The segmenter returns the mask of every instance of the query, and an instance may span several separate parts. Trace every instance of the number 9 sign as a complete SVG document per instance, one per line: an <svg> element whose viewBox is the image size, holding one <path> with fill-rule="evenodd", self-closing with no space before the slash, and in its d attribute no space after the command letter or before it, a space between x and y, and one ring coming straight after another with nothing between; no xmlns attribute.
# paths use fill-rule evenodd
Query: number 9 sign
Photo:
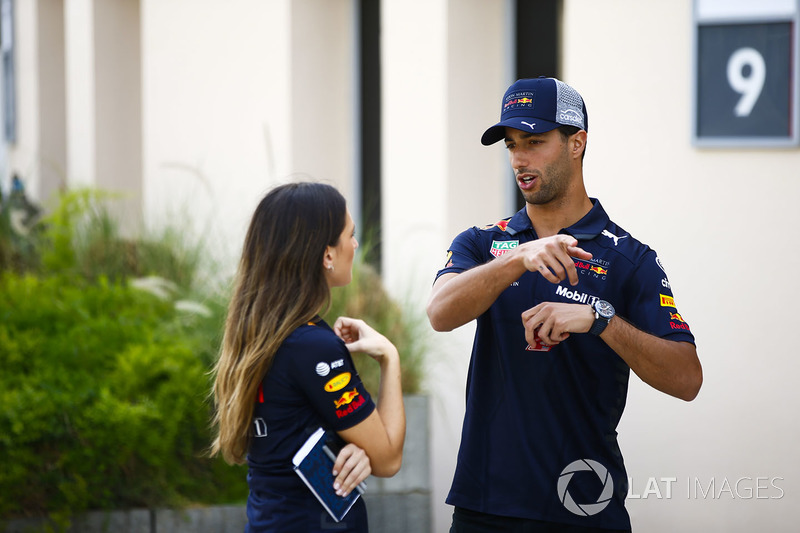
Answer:
<svg viewBox="0 0 800 533"><path fill-rule="evenodd" d="M796 111L797 101L793 47L793 23L777 22L718 24L698 24L696 37L695 108L694 141L698 145L755 145L778 146L797 143Z"/></svg>
<svg viewBox="0 0 800 533"><path fill-rule="evenodd" d="M745 117L749 116L763 89L766 76L766 66L763 56L754 48L747 47L738 49L731 55L727 65L727 76L729 84L736 92L742 95L734 109L734 114L738 117ZM743 73L746 67L749 72L748 76Z"/></svg>

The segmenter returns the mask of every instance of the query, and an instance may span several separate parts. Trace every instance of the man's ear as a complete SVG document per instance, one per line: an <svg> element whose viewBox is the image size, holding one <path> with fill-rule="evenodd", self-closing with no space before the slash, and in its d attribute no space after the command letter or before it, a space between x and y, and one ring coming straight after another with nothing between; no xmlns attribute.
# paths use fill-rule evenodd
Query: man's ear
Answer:
<svg viewBox="0 0 800 533"><path fill-rule="evenodd" d="M586 144L587 134L585 130L580 130L571 137L570 142L570 148L573 156L580 157L585 149Z"/></svg>

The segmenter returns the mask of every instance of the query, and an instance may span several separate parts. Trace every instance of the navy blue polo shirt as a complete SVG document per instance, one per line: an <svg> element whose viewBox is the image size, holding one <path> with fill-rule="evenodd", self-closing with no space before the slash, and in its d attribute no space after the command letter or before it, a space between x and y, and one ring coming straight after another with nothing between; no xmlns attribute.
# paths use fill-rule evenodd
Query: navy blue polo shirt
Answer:
<svg viewBox="0 0 800 533"><path fill-rule="evenodd" d="M323 320L319 319L296 329L281 345L257 393L253 418L253 435L248 455L248 481L250 492L247 508L249 531L314 531L321 530L366 531L366 510L361 497L342 522L336 525L293 469L291 459L308 437L319 427L335 431L347 429L365 420L375 410L375 405L360 379L345 344Z"/></svg>
<svg viewBox="0 0 800 533"><path fill-rule="evenodd" d="M669 340L695 342L691 330L676 308L668 279L656 252L611 221L598 201L592 198L593 208L579 222L561 231L578 239L580 247L592 253L592 260L574 260L580 280L574 288L567 280L556 286L536 272L526 272L501 293L493 305L478 318L466 389L466 409L456 470L447 503L484 513L611 529L631 529L624 502L627 490L627 476L615 432L625 406L630 368L601 338L588 334L571 334L567 340L551 347L527 344L521 313L543 301L589 304L598 298L610 301L619 315L644 331ZM513 217L484 228L472 227L456 237L448 251L447 264L437 275L462 272L486 263L537 237L524 207Z"/></svg>

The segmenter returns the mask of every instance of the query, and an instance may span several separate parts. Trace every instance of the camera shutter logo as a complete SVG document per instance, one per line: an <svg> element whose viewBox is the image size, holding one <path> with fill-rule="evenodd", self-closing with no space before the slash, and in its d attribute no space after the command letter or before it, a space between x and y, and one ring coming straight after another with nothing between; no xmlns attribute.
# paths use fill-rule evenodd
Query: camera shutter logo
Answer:
<svg viewBox="0 0 800 533"><path fill-rule="evenodd" d="M570 463L561 473L558 480L557 487L559 498L565 508L576 515L585 516L590 516L600 513L609 503L613 495L613 482L610 475L605 467L598 462L590 459L581 459ZM603 485L603 489L596 502L592 503L576 503L570 494L567 489L570 482L574 474L580 471L594 471Z"/></svg>

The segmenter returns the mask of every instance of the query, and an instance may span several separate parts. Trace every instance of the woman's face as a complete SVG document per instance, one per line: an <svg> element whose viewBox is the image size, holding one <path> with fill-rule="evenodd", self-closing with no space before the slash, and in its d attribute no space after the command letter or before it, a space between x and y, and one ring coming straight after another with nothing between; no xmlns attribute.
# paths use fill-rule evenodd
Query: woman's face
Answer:
<svg viewBox="0 0 800 533"><path fill-rule="evenodd" d="M355 237L355 225L348 210L345 216L345 224L344 229L339 238L337 243L334 247L329 246L326 250L324 262L326 276L329 287L337 287L344 286L350 283L352 276L352 267L355 251L358 247L358 243Z"/></svg>

